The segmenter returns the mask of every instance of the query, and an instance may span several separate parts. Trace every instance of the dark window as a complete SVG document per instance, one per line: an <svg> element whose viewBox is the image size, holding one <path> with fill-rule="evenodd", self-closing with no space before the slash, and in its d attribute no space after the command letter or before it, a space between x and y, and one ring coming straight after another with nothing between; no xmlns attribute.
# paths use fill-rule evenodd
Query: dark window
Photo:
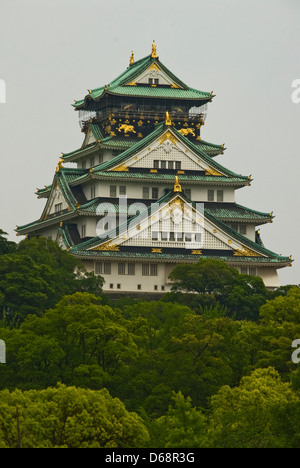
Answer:
<svg viewBox="0 0 300 468"><path fill-rule="evenodd" d="M135 264L133 263L128 263L128 275L135 275Z"/></svg>
<svg viewBox="0 0 300 468"><path fill-rule="evenodd" d="M149 199L149 187L143 187L143 199Z"/></svg>
<svg viewBox="0 0 300 468"><path fill-rule="evenodd" d="M214 190L208 190L208 201L214 201Z"/></svg>
<svg viewBox="0 0 300 468"><path fill-rule="evenodd" d="M115 186L110 186L110 197L114 197L114 199L117 195L117 187Z"/></svg>
<svg viewBox="0 0 300 468"><path fill-rule="evenodd" d="M239 229L240 234L245 235L246 233L246 224L240 224Z"/></svg>
<svg viewBox="0 0 300 468"><path fill-rule="evenodd" d="M217 201L219 202L223 202L223 190L217 190Z"/></svg>
<svg viewBox="0 0 300 468"><path fill-rule="evenodd" d="M152 199L158 199L158 188L152 188Z"/></svg>

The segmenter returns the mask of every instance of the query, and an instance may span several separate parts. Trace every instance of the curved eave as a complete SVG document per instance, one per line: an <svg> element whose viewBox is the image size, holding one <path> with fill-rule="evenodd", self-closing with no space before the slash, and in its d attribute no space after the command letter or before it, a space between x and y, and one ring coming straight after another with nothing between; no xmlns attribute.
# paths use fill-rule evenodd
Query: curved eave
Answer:
<svg viewBox="0 0 300 468"><path fill-rule="evenodd" d="M153 180L157 183L164 184L168 183L172 184L173 181L176 174L165 174L165 175L154 173L135 173L115 171L103 171L97 173L89 172L78 179L70 182L70 186L78 185L87 182L92 179L105 180L125 180L128 182L135 182L138 180L142 182L148 182ZM241 178L213 176L191 176L180 174L180 183L184 187L184 183L194 185L200 182L204 185L231 186L238 188L241 188L249 184L248 182Z"/></svg>
<svg viewBox="0 0 300 468"><path fill-rule="evenodd" d="M71 246L70 253L78 258L84 260L111 259L115 258L116 260L122 258L131 259L139 262L143 262L147 259L157 262L180 263L178 262L187 263L194 263L200 259L213 258L222 260L234 266L242 266L246 264L251 264L251 266L264 267L271 267L281 268L292 265L291 260L287 257L273 259L260 257L249 257L215 256L180 254L174 254L162 253L158 253L120 252L109 251L77 250Z"/></svg>
<svg viewBox="0 0 300 468"><path fill-rule="evenodd" d="M72 210L74 211L69 211L65 213L42 220L37 220L35 221L22 226L18 226L15 230L18 236L19 235L23 235L30 234L38 232L47 227L49 227L49 225L55 225L55 224L67 221L71 219L76 215L78 214L78 210Z"/></svg>

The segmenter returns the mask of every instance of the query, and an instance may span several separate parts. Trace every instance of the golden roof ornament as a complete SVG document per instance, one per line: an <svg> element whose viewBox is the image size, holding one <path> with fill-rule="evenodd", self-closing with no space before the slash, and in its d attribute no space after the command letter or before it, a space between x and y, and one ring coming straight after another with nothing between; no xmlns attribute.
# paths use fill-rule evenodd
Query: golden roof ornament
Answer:
<svg viewBox="0 0 300 468"><path fill-rule="evenodd" d="M62 164L64 163L64 161L62 157L60 157L56 170L56 172L59 172L60 169L64 167L63 166Z"/></svg>
<svg viewBox="0 0 300 468"><path fill-rule="evenodd" d="M166 110L166 115L165 124L169 126L173 124L172 123L169 112L167 111Z"/></svg>
<svg viewBox="0 0 300 468"><path fill-rule="evenodd" d="M180 183L179 185L179 181L178 176L175 176L174 191L175 192L182 192L182 189Z"/></svg>
<svg viewBox="0 0 300 468"><path fill-rule="evenodd" d="M134 62L134 55L133 51L132 51L130 59L130 64L131 66Z"/></svg>
<svg viewBox="0 0 300 468"><path fill-rule="evenodd" d="M153 39L152 48L152 52L151 56L152 58L156 58L158 57L157 53L156 44L155 46L155 42Z"/></svg>

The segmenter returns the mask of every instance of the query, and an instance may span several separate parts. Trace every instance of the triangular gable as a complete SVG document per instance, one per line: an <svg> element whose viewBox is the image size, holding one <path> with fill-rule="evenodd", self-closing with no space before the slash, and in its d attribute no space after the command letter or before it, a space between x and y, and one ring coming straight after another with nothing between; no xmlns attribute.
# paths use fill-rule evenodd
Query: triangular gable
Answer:
<svg viewBox="0 0 300 468"><path fill-rule="evenodd" d="M96 143L97 141L93 132L91 126L89 126L83 142L82 147L83 148L84 148L89 145L93 143Z"/></svg>
<svg viewBox="0 0 300 468"><path fill-rule="evenodd" d="M52 184L50 193L48 198L40 220L42 221L47 219L51 216L57 216L63 212L70 211L76 208L76 202L75 198L72 193L69 186L63 173L64 168L60 169L58 168Z"/></svg>
<svg viewBox="0 0 300 468"><path fill-rule="evenodd" d="M155 168L168 168L168 162L173 163L173 169L179 168L182 171L203 171L208 175L224 176L228 174L227 170L215 162L211 161L207 155L200 151L196 152L187 145L187 142L178 131L174 131L172 127L167 127L164 132L160 133L149 145L148 141L141 147L139 151L134 151L134 147L129 151L115 160L115 165L113 165L114 161L111 161L109 170L114 171L126 171L129 167L136 168L148 168L155 171ZM166 163L166 167L164 167L164 160ZM122 161L121 165L119 161Z"/></svg>
<svg viewBox="0 0 300 468"><path fill-rule="evenodd" d="M162 67L158 61L154 61L147 69L143 71L133 80L129 80L125 85L133 85L133 86L138 84L142 85L143 84L145 85L152 84L154 87L156 84L161 85L167 85L177 89L183 89L183 87L178 85L173 76L170 76Z"/></svg>
<svg viewBox="0 0 300 468"><path fill-rule="evenodd" d="M87 250L96 251L119 251L123 248L151 247L153 252L161 253L163 248L192 249L200 254L205 250L227 251L239 256L265 256L257 249L251 248L243 243L243 237L234 233L230 228L222 229L219 223L215 223L212 217L204 216L203 203L195 204L189 201L179 192L174 192L171 196L163 198L164 202L160 201L141 211L141 204L136 204L136 210L140 212L135 217L124 223L115 230L105 231L106 218L99 221L97 229L97 233L103 240L86 247ZM250 243L245 237L245 244Z"/></svg>

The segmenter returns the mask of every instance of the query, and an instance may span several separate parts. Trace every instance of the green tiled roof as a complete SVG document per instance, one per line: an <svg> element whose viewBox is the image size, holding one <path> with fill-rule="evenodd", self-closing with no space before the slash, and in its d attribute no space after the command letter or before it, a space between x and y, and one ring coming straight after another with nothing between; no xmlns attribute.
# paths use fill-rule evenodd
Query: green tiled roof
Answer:
<svg viewBox="0 0 300 468"><path fill-rule="evenodd" d="M92 130L94 136L97 141L85 147L80 148L68 153L63 153L63 158L65 161L72 160L78 156L83 157L84 155L102 148L107 148L125 150L130 148L134 146L137 142L136 140L126 139L119 139L115 137L111 136L105 137L101 131L100 125L95 123L90 123L89 126ZM193 145L200 150L210 157L218 155L225 150L224 145L218 145L201 140L196 144Z"/></svg>
<svg viewBox="0 0 300 468"><path fill-rule="evenodd" d="M282 257L278 256L273 258L267 257L253 257L231 256L218 256L209 255L209 257L204 255L174 254L163 253L163 248L161 253L130 252L99 251L76 250L76 252L71 249L70 252L80 258L95 260L100 258L109 260L114 258L118 259L122 258L126 259L127 258L139 259L143 260L147 259L155 261L164 260L176 263L180 262L185 263L188 261L196 262L199 258L215 258L233 264L249 263L249 262L261 265L266 265L273 264L285 266L291 263L290 257Z"/></svg>
<svg viewBox="0 0 300 468"><path fill-rule="evenodd" d="M219 219L207 212L205 212L205 217L222 230L222 231L227 233L231 237L242 243L246 247L258 253L258 258L261 255L272 258L278 259L279 261L283 258L287 261L288 257L281 257L281 256L252 241L246 237L239 233ZM78 251L84 251L92 248L112 238L127 229L128 223L132 224L135 218L140 221L140 213L132 218L128 219L126 223L117 226L116 231L117 234L111 235L108 231L107 237L100 242L98 237L89 240L73 247L71 250L76 256ZM161 206L171 200L174 196L174 192L169 192L155 202ZM180 197L188 203L191 203L195 208L197 203L193 202L182 193L180 193ZM148 206L148 215L151 215L151 206ZM177 197L178 193L176 193Z"/></svg>
<svg viewBox="0 0 300 468"><path fill-rule="evenodd" d="M103 163L95 168L94 173L96 174L100 171L107 170L119 165L123 163L139 151L151 143L166 131L165 122L160 122L162 123L158 124L153 132L138 142L130 148L111 160ZM173 127L167 127L169 130L173 131L177 138L183 142L186 145L194 152L200 156L207 164L216 170L228 176L240 179L248 180L248 176L243 176L235 173L222 166L218 163L210 158L206 153L202 151L200 147L196 144L191 143L186 137L182 136L176 128L172 126Z"/></svg>
<svg viewBox="0 0 300 468"><path fill-rule="evenodd" d="M97 100L106 94L143 97L155 98L172 99L201 100L209 100L213 97L210 93L197 90L189 87L178 78L166 67L160 62L158 58L152 58L150 55L132 64L119 76L108 84L92 90L83 100L75 101L73 106L78 109L84 107L88 99L92 99ZM127 84L131 82L144 71L153 63L156 63L171 79L179 88L157 87L135 86L127 86Z"/></svg>
<svg viewBox="0 0 300 468"><path fill-rule="evenodd" d="M208 213L224 221L230 221L234 222L243 221L251 221L255 222L259 221L264 222L268 222L273 219L272 213L265 213L245 207L241 205L234 203L221 203L205 203L205 208Z"/></svg>

